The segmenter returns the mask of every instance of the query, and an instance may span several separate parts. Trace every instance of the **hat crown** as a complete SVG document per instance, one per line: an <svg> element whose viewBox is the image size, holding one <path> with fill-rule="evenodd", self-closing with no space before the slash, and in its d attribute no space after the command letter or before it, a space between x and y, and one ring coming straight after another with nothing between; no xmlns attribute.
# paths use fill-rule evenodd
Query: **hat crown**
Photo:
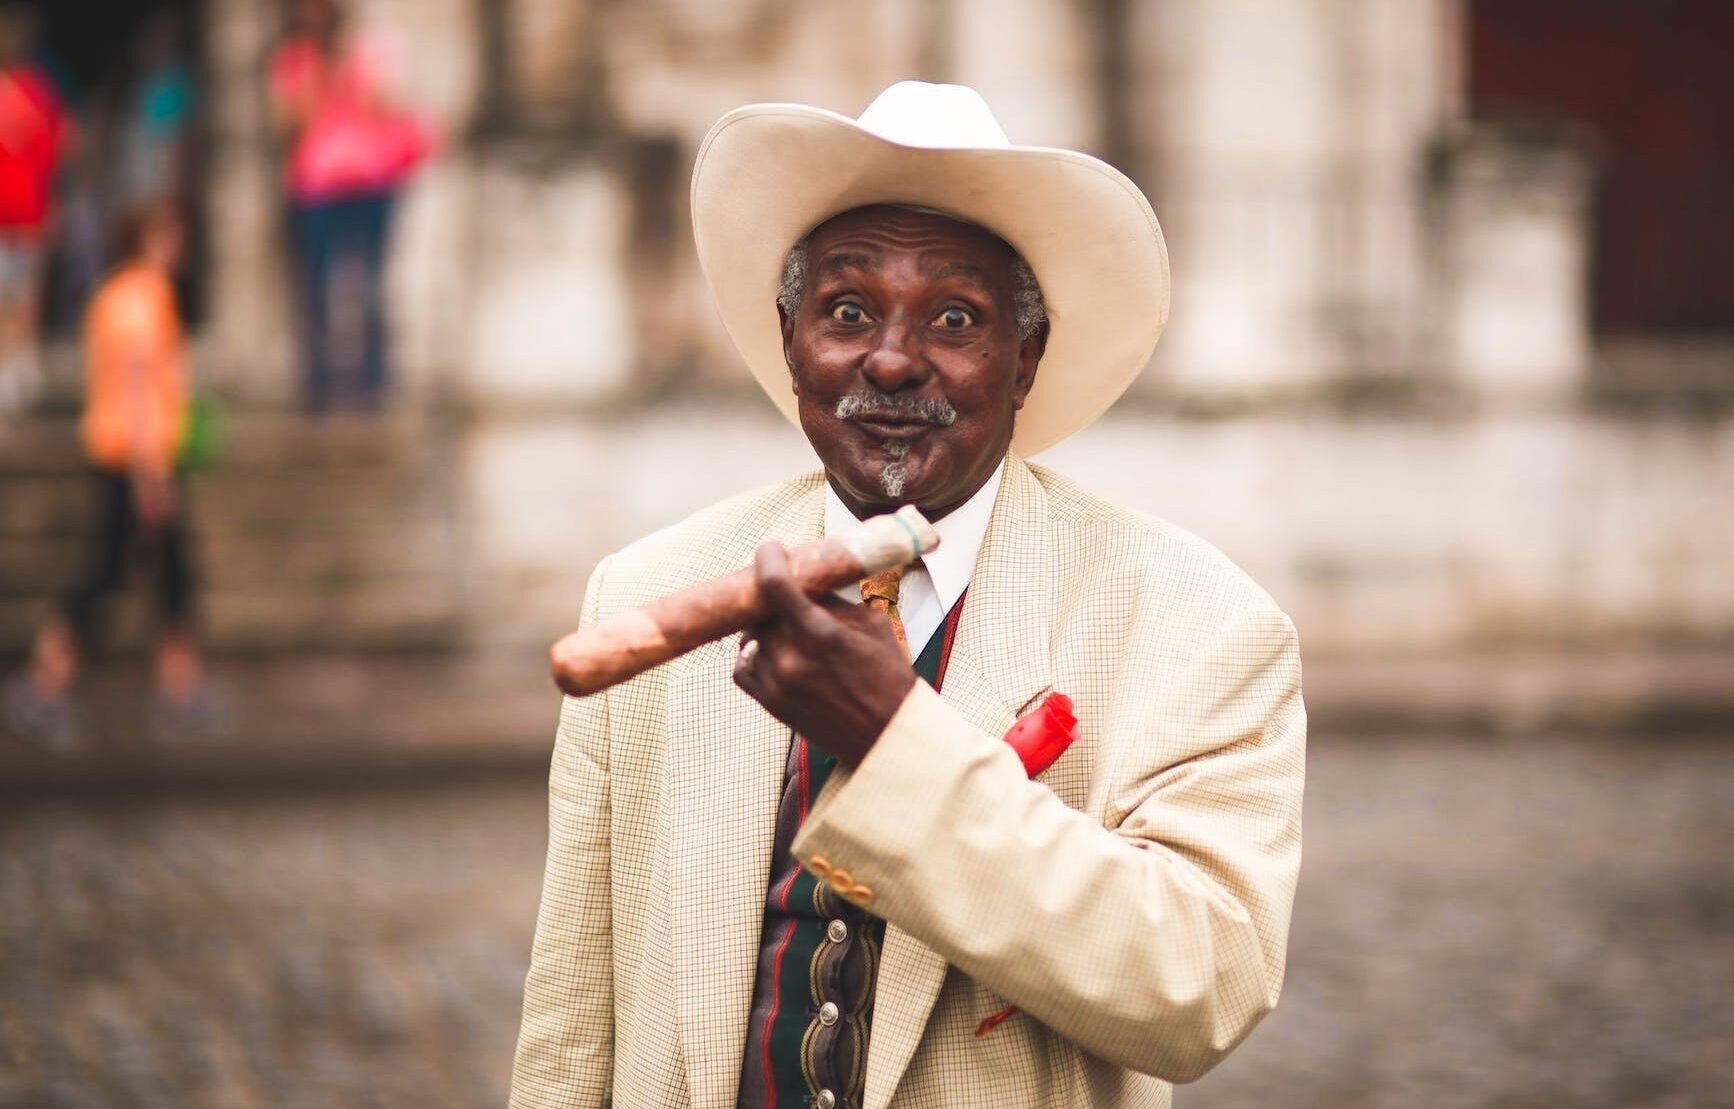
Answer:
<svg viewBox="0 0 1734 1109"><path fill-rule="evenodd" d="M900 81L884 89L856 120L859 126L883 139L904 146L945 149L996 147L1010 147L1010 142L985 100L975 89L963 85Z"/></svg>

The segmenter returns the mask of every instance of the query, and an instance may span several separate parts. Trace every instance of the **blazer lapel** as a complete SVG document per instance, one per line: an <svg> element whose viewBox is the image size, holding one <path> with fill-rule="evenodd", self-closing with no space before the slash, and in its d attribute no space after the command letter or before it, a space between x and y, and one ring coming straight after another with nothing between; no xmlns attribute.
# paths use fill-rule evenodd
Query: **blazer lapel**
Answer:
<svg viewBox="0 0 1734 1109"><path fill-rule="evenodd" d="M971 578L958 631L942 684L941 695L975 726L998 738L1052 686L1051 617L1055 588L1051 529L1045 492L1022 460L1010 455L991 521ZM885 1109L921 1039L944 982L947 966L943 958L895 925L888 925L878 980L866 1080L865 1109Z"/></svg>
<svg viewBox="0 0 1734 1109"><path fill-rule="evenodd" d="M712 643L671 664L667 701L668 809L672 857L670 861L673 964L678 1025L693 1109L732 1106L737 1096L773 844L776 812L790 739L790 731L732 683L735 644L731 639ZM765 530L741 536L755 545L763 538L777 538L791 545L818 538L822 532L822 486L814 487Z"/></svg>

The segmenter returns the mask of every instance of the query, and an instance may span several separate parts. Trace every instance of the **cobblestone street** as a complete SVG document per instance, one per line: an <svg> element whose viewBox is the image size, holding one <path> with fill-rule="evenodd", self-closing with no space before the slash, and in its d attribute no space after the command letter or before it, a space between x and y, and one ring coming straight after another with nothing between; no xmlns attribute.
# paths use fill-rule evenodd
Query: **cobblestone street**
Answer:
<svg viewBox="0 0 1734 1109"><path fill-rule="evenodd" d="M23 1107L490 1106L502 1104L539 881L545 807L539 786L528 784L302 799L287 797L193 798L136 805L55 803L11 814L0 833L0 1106Z"/></svg>
<svg viewBox="0 0 1734 1109"><path fill-rule="evenodd" d="M1734 971L1734 749L1712 743L1645 745L1604 741L1371 740L1316 746L1309 789L1308 850L1283 1006L1225 1066L1176 1098L1186 1107L1701 1107L1734 1105L1734 1013L1726 999ZM74 798L21 806L0 818L0 1107L492 1106L502 1105L541 867L544 809L540 782L523 781L311 796L232 791L131 802Z"/></svg>

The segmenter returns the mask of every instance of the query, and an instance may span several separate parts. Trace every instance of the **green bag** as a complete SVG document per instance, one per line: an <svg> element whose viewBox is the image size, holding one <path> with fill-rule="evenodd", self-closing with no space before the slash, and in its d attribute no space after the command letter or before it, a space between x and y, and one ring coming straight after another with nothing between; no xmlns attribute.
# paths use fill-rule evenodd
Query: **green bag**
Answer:
<svg viewBox="0 0 1734 1109"><path fill-rule="evenodd" d="M186 426L179 457L180 468L186 473L209 470L216 462L221 451L223 435L222 416L220 407L214 398L208 395L195 395L189 403Z"/></svg>

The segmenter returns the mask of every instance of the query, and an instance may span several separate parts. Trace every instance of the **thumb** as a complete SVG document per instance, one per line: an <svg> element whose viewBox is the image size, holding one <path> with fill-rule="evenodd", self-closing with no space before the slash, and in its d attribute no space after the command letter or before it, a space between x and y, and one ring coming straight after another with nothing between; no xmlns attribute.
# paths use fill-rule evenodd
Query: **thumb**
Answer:
<svg viewBox="0 0 1734 1109"><path fill-rule="evenodd" d="M807 597L794 577L788 553L780 543L773 540L764 543L757 550L754 561L755 577L758 588L771 607L772 614L803 633L816 634L829 619L820 607Z"/></svg>

